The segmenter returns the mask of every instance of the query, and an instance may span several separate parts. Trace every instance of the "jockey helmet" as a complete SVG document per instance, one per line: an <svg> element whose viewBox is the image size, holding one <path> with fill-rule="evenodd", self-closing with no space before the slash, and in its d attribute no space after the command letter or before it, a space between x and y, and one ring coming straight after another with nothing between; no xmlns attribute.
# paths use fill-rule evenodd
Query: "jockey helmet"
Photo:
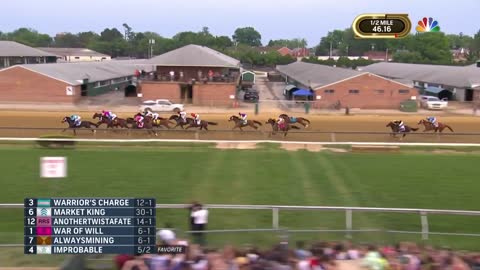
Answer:
<svg viewBox="0 0 480 270"><path fill-rule="evenodd" d="M197 115L195 113L191 113L191 116L194 117Z"/></svg>

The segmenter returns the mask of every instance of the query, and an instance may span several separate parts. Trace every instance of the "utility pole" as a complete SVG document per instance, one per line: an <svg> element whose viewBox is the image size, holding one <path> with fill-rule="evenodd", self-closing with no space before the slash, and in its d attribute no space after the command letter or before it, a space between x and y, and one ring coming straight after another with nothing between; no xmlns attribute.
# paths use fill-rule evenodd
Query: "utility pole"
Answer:
<svg viewBox="0 0 480 270"><path fill-rule="evenodd" d="M333 58L332 57L332 41L330 41L330 46L329 55L329 59Z"/></svg>
<svg viewBox="0 0 480 270"><path fill-rule="evenodd" d="M388 48L386 48L386 50L385 61L388 62Z"/></svg>
<svg viewBox="0 0 480 270"><path fill-rule="evenodd" d="M152 58L153 56L153 46L155 43L155 39L149 39L149 58Z"/></svg>

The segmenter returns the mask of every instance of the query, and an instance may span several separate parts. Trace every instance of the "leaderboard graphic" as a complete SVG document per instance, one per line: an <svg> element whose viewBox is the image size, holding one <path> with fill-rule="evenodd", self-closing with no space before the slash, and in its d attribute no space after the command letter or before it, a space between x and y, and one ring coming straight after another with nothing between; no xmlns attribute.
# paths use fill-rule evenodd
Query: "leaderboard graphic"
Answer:
<svg viewBox="0 0 480 270"><path fill-rule="evenodd" d="M27 198L24 202L24 254L151 254L156 253L155 239L156 229L156 204L155 199L149 198Z"/></svg>

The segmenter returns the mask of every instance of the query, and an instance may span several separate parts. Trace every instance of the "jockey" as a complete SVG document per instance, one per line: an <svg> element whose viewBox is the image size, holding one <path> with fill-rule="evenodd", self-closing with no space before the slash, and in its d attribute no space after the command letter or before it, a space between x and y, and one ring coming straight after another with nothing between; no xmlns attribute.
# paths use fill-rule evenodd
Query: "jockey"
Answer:
<svg viewBox="0 0 480 270"><path fill-rule="evenodd" d="M401 120L396 120L392 122L394 123L398 126L399 130L399 132L404 132L405 130L405 126L403 121Z"/></svg>
<svg viewBox="0 0 480 270"><path fill-rule="evenodd" d="M111 111L103 110L102 111L102 116L107 118L108 119L112 121L116 119L117 118L116 114L112 113Z"/></svg>
<svg viewBox="0 0 480 270"><path fill-rule="evenodd" d="M157 120L159 118L159 114L155 112L153 112L149 110L145 110L144 115L147 116L151 116L153 120Z"/></svg>
<svg viewBox="0 0 480 270"><path fill-rule="evenodd" d="M195 113L191 113L191 115L194 119L197 125L200 125L201 120L200 119L200 115Z"/></svg>
<svg viewBox="0 0 480 270"><path fill-rule="evenodd" d="M186 123L187 122L186 117L187 113L184 111L179 111L178 113L182 122Z"/></svg>
<svg viewBox="0 0 480 270"><path fill-rule="evenodd" d="M74 125L76 126L80 125L81 121L80 123L81 117L78 115L74 114L70 116L70 118L73 122L74 120Z"/></svg>
<svg viewBox="0 0 480 270"><path fill-rule="evenodd" d="M144 116L141 114L137 114L134 119L136 122L138 127L143 127Z"/></svg>
<svg viewBox="0 0 480 270"><path fill-rule="evenodd" d="M241 119L243 124L246 125L247 123L247 115L248 114L244 113L239 112L240 119Z"/></svg>
<svg viewBox="0 0 480 270"><path fill-rule="evenodd" d="M434 125L436 127L438 127L438 123L436 117L432 116L428 116L430 117L427 117L427 121Z"/></svg>
<svg viewBox="0 0 480 270"><path fill-rule="evenodd" d="M280 128L281 126L282 128L285 123L285 119L283 117L279 117L277 121L277 124Z"/></svg>

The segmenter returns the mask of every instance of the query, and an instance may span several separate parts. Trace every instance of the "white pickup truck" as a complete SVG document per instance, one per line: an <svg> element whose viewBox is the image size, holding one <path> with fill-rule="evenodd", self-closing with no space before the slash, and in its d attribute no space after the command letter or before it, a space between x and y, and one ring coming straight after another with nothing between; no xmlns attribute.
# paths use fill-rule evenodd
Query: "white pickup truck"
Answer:
<svg viewBox="0 0 480 270"><path fill-rule="evenodd" d="M166 99L158 99L156 100L147 100L145 101L141 104L139 109L142 111L148 110L153 111L161 112L162 111L172 111L176 113L184 110L184 105L182 104L175 104Z"/></svg>
<svg viewBox="0 0 480 270"><path fill-rule="evenodd" d="M420 99L421 107L430 110L440 110L448 108L448 101L446 98L440 99L438 97L432 96L421 96L421 101Z"/></svg>

